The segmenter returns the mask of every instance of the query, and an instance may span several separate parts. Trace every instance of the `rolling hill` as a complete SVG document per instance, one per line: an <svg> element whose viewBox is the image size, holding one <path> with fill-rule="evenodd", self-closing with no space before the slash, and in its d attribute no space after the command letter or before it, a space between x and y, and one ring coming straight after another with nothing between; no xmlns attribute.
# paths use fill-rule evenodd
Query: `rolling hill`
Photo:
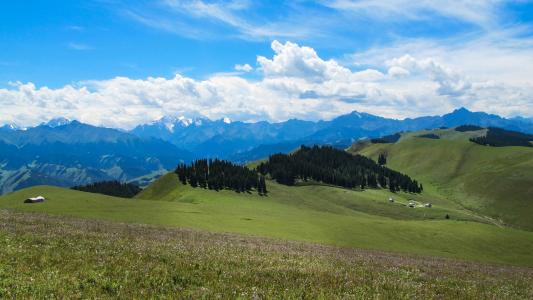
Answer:
<svg viewBox="0 0 533 300"><path fill-rule="evenodd" d="M421 180L428 195L438 195L449 199L471 211L488 216L504 224L531 230L533 229L533 185L533 148L520 146L493 147L476 144L469 139L487 135L487 129L460 132L453 129L440 129L428 131L405 133L397 143L374 143L363 142L354 144L349 151L369 156L375 159L381 154L387 154L387 166L405 173ZM428 133L439 138L427 138Z"/></svg>
<svg viewBox="0 0 533 300"><path fill-rule="evenodd" d="M421 205L429 200L426 195L392 194L384 190L367 190L363 192L316 184L311 184L289 187L269 182L269 196L225 191L218 192L182 185L175 174L169 173L144 190L136 199L123 199L47 186L40 186L18 191L0 198L0 209L44 213L131 223L140 223L201 229L216 232L227 232L292 240L306 241L339 246L382 250L423 255L440 256L486 262L533 266L533 256L529 250L533 247L533 233L509 228L501 228L487 223L481 216L477 216L444 199L431 198L434 204L433 208L418 207L410 208L405 205L411 199ZM23 199L37 194L44 195L49 200L36 205L23 204ZM390 196L397 198L395 203L387 202ZM452 217L449 221L444 218L447 213Z"/></svg>

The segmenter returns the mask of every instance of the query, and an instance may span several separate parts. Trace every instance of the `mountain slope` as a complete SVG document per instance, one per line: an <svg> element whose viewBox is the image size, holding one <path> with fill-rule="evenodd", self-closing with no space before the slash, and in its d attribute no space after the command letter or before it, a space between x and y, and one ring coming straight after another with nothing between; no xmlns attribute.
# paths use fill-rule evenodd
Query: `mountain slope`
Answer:
<svg viewBox="0 0 533 300"><path fill-rule="evenodd" d="M533 185L533 148L527 147L492 147L479 145L468 140L472 137L485 135L486 130L463 132L457 132L452 129L427 131L404 134L398 142L389 144L368 144L362 147L355 145L351 148L356 152L377 159L379 154L386 153L388 166L421 180L424 184L425 191L445 196L459 204L479 213L488 215L507 224L533 230ZM438 136L440 139L423 138L418 136L431 133Z"/></svg>
<svg viewBox="0 0 533 300"><path fill-rule="evenodd" d="M0 193L4 193L18 189L38 184L51 184L61 186L69 186L85 184L90 182L115 179L126 181L152 173L174 168L179 162L191 159L192 155L167 142L156 139L142 139L131 134L108 128L102 128L80 123L76 121L58 121L50 125L46 124L25 130L12 130L0 133Z"/></svg>

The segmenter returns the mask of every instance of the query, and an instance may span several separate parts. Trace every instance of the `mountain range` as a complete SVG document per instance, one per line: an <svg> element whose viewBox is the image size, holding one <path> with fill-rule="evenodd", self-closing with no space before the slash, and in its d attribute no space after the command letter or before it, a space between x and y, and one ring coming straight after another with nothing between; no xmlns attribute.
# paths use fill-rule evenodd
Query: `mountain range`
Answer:
<svg viewBox="0 0 533 300"><path fill-rule="evenodd" d="M487 127L492 126L533 134L533 120L524 118L509 119L481 112L471 112L463 107L443 116L431 116L400 120L385 118L355 111L328 121L307 121L294 119L277 123L262 121L254 123L234 122L228 119L212 120L205 118L166 117L148 124L142 124L129 131L94 126L63 118L54 119L35 127L23 128L8 124L0 127L0 194L34 185L47 184L62 186L79 185L97 181L114 179L124 181L131 181L144 185L179 163L202 157L217 157L241 163L262 158L274 153L291 151L300 145L326 144L345 149L358 139L378 137L402 131L412 131L469 124Z"/></svg>
<svg viewBox="0 0 533 300"><path fill-rule="evenodd" d="M123 181L139 180L148 175L156 175L164 172L182 161L192 159L192 154L160 139L148 138L140 138L132 134L114 129L98 127L64 119L54 119L47 123L23 130L4 126L0 131L0 192L4 193L29 186L44 184L54 184L60 186L70 186L88 183L95 181L116 179Z"/></svg>
<svg viewBox="0 0 533 300"><path fill-rule="evenodd" d="M139 125L130 132L137 136L147 138L159 138L194 153L199 156L219 157L239 162L243 162L263 157L269 153L289 151L302 144L328 144L344 148L348 147L355 141L362 138L380 137L402 131L414 131L428 128L453 127L460 125L469 124L485 127L498 127L528 133L533 133L533 122L529 119L521 118L507 119L496 115L479 112L471 112L463 107L443 116L429 116L403 120L391 119L355 111L328 121L305 121L294 119L278 123L271 123L263 121L254 123L234 122L224 119L212 121L206 118L187 119L183 117L175 118L166 117L148 124Z"/></svg>

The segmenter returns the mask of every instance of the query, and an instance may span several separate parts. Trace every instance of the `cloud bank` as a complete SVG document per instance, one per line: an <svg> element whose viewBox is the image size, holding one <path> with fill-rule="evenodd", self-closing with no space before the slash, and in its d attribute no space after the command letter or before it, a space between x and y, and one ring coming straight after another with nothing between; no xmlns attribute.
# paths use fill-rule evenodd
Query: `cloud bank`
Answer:
<svg viewBox="0 0 533 300"><path fill-rule="evenodd" d="M397 118L444 113L460 106L506 115L533 116L533 86L526 81L514 86L512 80L501 80L468 75L434 57L420 57L416 55L390 51L395 56L387 57L381 53L369 52L359 55L367 61L352 62L352 66L372 64L370 68L356 67L352 69L333 59L324 59L312 48L289 42L281 42L274 40L271 45L273 57L258 56L255 69L248 64L236 65L235 69L244 73L254 73L251 79L239 73L216 74L202 81L178 74L171 78L151 77L144 79L117 77L107 80L79 82L54 89L36 86L32 83L13 82L10 88L0 89L0 123L14 123L25 126L34 125L55 117L66 117L87 123L127 129L165 116L185 115L190 116L200 115L215 119L227 117L233 120L254 121L261 120L280 121L292 118L311 119L327 119L356 110Z"/></svg>

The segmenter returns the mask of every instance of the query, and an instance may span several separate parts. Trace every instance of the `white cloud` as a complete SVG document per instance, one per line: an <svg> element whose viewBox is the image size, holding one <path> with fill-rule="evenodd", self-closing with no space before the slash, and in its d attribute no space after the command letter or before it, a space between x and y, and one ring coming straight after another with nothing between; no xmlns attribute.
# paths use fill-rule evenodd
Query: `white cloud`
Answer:
<svg viewBox="0 0 533 300"><path fill-rule="evenodd" d="M387 74L391 77L393 78L398 77L404 77L410 75L410 72L407 70L401 67L397 66L393 66L389 68Z"/></svg>
<svg viewBox="0 0 533 300"><path fill-rule="evenodd" d="M290 77L299 78L311 82L321 82L333 80L341 82L348 81L354 81L377 80L382 78L383 74L376 70L366 70L358 72L353 72L347 68L342 66L334 60L324 60L320 58L314 49L309 47L303 46L290 42L283 44L277 41L273 41L271 46L275 53L274 57L270 59L262 56L258 56L257 60L265 77L269 78Z"/></svg>
<svg viewBox="0 0 533 300"><path fill-rule="evenodd" d="M427 58L419 61L407 54L398 58L393 58L385 63L390 67L388 73L393 74L403 73L404 76L414 71L422 72L439 85L437 91L440 95L461 96L470 89L471 85L462 75L454 71L431 58Z"/></svg>
<svg viewBox="0 0 533 300"><path fill-rule="evenodd" d="M262 77L258 79L249 79L238 76L238 73L216 74L205 80L198 80L178 74L171 78L151 77L144 79L132 79L120 76L109 80L80 82L55 89L36 86L32 83L14 83L12 87L0 90L0 122L33 125L52 118L61 116L93 124L113 127L130 128L140 123L148 122L166 115L201 115L216 119L227 117L233 120L253 121L260 120L280 121L291 118L314 119L325 119L356 110L392 117L410 117L422 115L445 113L458 106L507 115L533 115L533 85L530 81L520 84L513 84L512 76L506 76L507 80L499 81L497 74L491 78L465 75L464 71L443 63L439 57L426 57L415 55L380 56L381 54L361 54L369 61L381 57L375 67L361 70L352 70L331 59L327 60L321 58L314 49L289 42L283 43L274 40L272 47L274 53L271 58L259 56L257 60ZM391 51L390 55L396 55L398 51Z"/></svg>
<svg viewBox="0 0 533 300"><path fill-rule="evenodd" d="M253 66L252 68L249 64L236 64L234 67L235 70L238 71L249 72L253 70Z"/></svg>

